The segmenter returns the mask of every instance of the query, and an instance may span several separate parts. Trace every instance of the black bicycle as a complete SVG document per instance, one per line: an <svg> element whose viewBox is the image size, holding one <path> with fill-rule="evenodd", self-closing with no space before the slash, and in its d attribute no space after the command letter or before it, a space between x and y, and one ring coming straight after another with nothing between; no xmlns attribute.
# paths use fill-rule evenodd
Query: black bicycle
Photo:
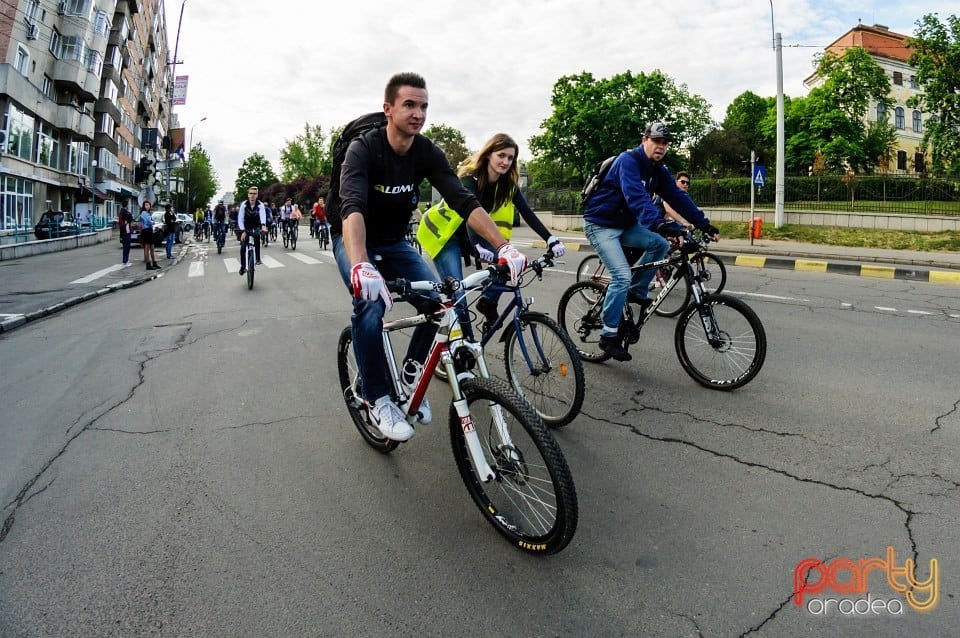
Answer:
<svg viewBox="0 0 960 638"><path fill-rule="evenodd" d="M726 269L724 263L714 254L705 249L710 240L710 236L700 235L701 242L697 253L690 255L691 264L696 268L703 283L714 294L722 292L726 282ZM609 283L610 277L598 254L591 254L582 260L576 272L576 281L590 280L605 284ZM689 305L692 297L691 287L685 284L682 295L678 290L664 299L654 311L658 316L669 317L676 317ZM672 273L673 266L668 264L659 268L650 284L651 295L657 295L659 290L665 286ZM642 249L624 247L625 256L630 263L636 263L643 253ZM668 256L680 248L675 238L671 242L671 248Z"/></svg>
<svg viewBox="0 0 960 638"><path fill-rule="evenodd" d="M282 236L284 247L292 250L296 250L296 246L298 233L298 225L295 220L290 219L283 222Z"/></svg>
<svg viewBox="0 0 960 638"><path fill-rule="evenodd" d="M320 222L318 229L314 232L318 240L320 250L327 250L329 247L329 225L325 222Z"/></svg>
<svg viewBox="0 0 960 638"><path fill-rule="evenodd" d="M495 334L503 328L499 341L504 344L504 366L507 379L515 390L532 405L547 426L556 427L567 425L576 417L582 407L585 394L585 375L576 344L565 330L552 318L546 314L531 310L532 298L524 299L521 289L532 283L531 274L541 281L544 269L554 265L552 252L548 252L524 268L515 286L508 283L504 274L486 281L484 292L499 293L510 299L494 321L485 321L481 327L480 345L485 348ZM438 367L436 375L445 380L444 371Z"/></svg>
<svg viewBox="0 0 960 638"><path fill-rule="evenodd" d="M634 272L671 266L672 271L665 285L645 310L640 305L635 313L633 303L626 302L618 334L625 347L637 343L642 328L674 287L684 281L693 296L693 302L681 311L675 331L675 348L682 367L697 382L712 389L731 390L741 387L753 379L763 366L766 352L766 337L761 321L753 310L744 302L728 295L709 293L702 274L690 257L699 253L703 242L688 232L680 250L669 258L631 267ZM607 290L607 284L585 279L570 286L561 296L558 311L559 323L573 338L583 359L593 362L603 362L612 356L599 348L604 300Z"/></svg>
<svg viewBox="0 0 960 638"><path fill-rule="evenodd" d="M214 222L214 235L217 247L218 254L222 253L222 250L225 244L226 238L226 223L221 221Z"/></svg>
<svg viewBox="0 0 960 638"><path fill-rule="evenodd" d="M245 249L245 264L248 289L252 289L254 284L254 278L256 258L255 245L256 238L264 236L258 230L246 231L247 237Z"/></svg>

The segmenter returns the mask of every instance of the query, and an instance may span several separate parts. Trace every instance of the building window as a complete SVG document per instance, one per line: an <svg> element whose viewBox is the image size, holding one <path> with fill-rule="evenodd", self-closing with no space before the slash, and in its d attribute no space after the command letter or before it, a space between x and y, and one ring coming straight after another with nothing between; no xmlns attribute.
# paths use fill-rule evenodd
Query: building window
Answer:
<svg viewBox="0 0 960 638"><path fill-rule="evenodd" d="M37 15L39 11L40 5L40 0L29 0L29 1L25 10L25 16L28 22L35 23L37 19Z"/></svg>
<svg viewBox="0 0 960 638"><path fill-rule="evenodd" d="M66 15L85 17L87 20L91 20L94 8L92 0L60 0L60 5L63 9Z"/></svg>
<svg viewBox="0 0 960 638"><path fill-rule="evenodd" d="M919 110L914 110L912 114L912 130L917 133L922 133L922 125L921 114Z"/></svg>
<svg viewBox="0 0 960 638"><path fill-rule="evenodd" d="M45 97L52 99L53 95L53 83L52 79L48 75L44 75L42 83L42 92Z"/></svg>
<svg viewBox="0 0 960 638"><path fill-rule="evenodd" d="M923 153L916 153L914 159L914 169L916 173L925 173L925 164L924 157Z"/></svg>
<svg viewBox="0 0 960 638"><path fill-rule="evenodd" d="M905 113L903 107L897 107L895 110L895 125L896 129L901 130L905 129Z"/></svg>
<svg viewBox="0 0 960 638"><path fill-rule="evenodd" d="M35 120L33 116L26 113L14 104L10 104L7 113L7 153L28 161L33 161L33 147Z"/></svg>
<svg viewBox="0 0 960 638"><path fill-rule="evenodd" d="M105 11L97 10L93 21L95 33L104 36L108 36L110 29L110 21Z"/></svg>
<svg viewBox="0 0 960 638"><path fill-rule="evenodd" d="M59 50L54 52L57 57L62 59L82 62L84 58L84 53L86 48L85 43L79 36L61 36Z"/></svg>
<svg viewBox="0 0 960 638"><path fill-rule="evenodd" d="M101 76L103 65L102 55L97 51L92 49L85 49L84 62L87 71L99 77Z"/></svg>
<svg viewBox="0 0 960 638"><path fill-rule="evenodd" d="M877 104L876 109L876 118L878 122L887 122L886 107L882 102Z"/></svg>
<svg viewBox="0 0 960 638"><path fill-rule="evenodd" d="M28 72L28 67L30 59L30 55L27 49L22 45L18 45L14 66L17 72L18 72L22 75L27 76Z"/></svg>
<svg viewBox="0 0 960 638"><path fill-rule="evenodd" d="M3 229L30 229L34 226L33 215L34 206L33 195L33 181L24 178L0 175L0 207L4 211L1 220Z"/></svg>
<svg viewBox="0 0 960 638"><path fill-rule="evenodd" d="M917 89L920 87L919 86L916 80L916 76L912 75L910 76L909 77L909 85L911 89Z"/></svg>
<svg viewBox="0 0 960 638"><path fill-rule="evenodd" d="M72 141L69 148L68 167L68 172L79 175L88 175L90 146L89 142L81 141Z"/></svg>
<svg viewBox="0 0 960 638"><path fill-rule="evenodd" d="M901 150L897 152L897 170L907 171L907 153Z"/></svg>
<svg viewBox="0 0 960 638"><path fill-rule="evenodd" d="M60 56L61 35L58 30L54 28L51 32L50 42L49 47L50 52L55 56L53 57L59 58Z"/></svg>
<svg viewBox="0 0 960 638"><path fill-rule="evenodd" d="M903 74L899 71L895 71L893 74L893 84L900 86L904 85L903 84Z"/></svg>
<svg viewBox="0 0 960 638"><path fill-rule="evenodd" d="M116 45L110 45L107 49L105 61L106 65L114 67L119 70L122 66L122 58L120 50Z"/></svg>
<svg viewBox="0 0 960 638"><path fill-rule="evenodd" d="M37 138L37 162L42 165L55 169L59 168L60 143L55 130L49 125L42 122L38 125Z"/></svg>
<svg viewBox="0 0 960 638"><path fill-rule="evenodd" d="M106 134L112 137L114 133L115 129L115 123L112 117L109 113L102 113L101 116L100 126L98 131Z"/></svg>

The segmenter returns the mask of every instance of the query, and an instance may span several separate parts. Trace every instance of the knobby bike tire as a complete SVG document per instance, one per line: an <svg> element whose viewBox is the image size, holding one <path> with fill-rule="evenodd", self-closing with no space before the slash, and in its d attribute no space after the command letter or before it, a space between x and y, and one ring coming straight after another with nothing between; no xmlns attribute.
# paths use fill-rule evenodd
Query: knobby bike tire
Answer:
<svg viewBox="0 0 960 638"><path fill-rule="evenodd" d="M341 391L349 414L353 423L365 441L374 449L383 454L388 454L397 448L399 443L384 436L374 424L370 421L367 407L362 398L362 386L352 346L352 329L348 326L342 330L339 338L337 352L337 362Z"/></svg>
<svg viewBox="0 0 960 638"><path fill-rule="evenodd" d="M246 262L246 272L248 289L252 289L254 284L255 256L255 251L248 248Z"/></svg>
<svg viewBox="0 0 960 638"><path fill-rule="evenodd" d="M294 229L291 229L290 236L291 250L296 250L297 238L297 232L294 227Z"/></svg>
<svg viewBox="0 0 960 638"><path fill-rule="evenodd" d="M593 281L585 280L573 284L565 290L560 299L557 313L559 326L565 330L577 349L581 359L597 363L606 361L611 356L599 348L599 341L602 328L602 309L606 286Z"/></svg>
<svg viewBox="0 0 960 638"><path fill-rule="evenodd" d="M585 381L583 367L577 348L568 334L551 317L539 312L527 311L520 314L520 331L516 331L516 322L512 321L507 324L502 339L504 343L504 362L507 378L515 390L532 405L547 426L552 427L561 427L570 423L579 413L583 403L585 391ZM522 340L534 369L530 368L521 346Z"/></svg>
<svg viewBox="0 0 960 638"><path fill-rule="evenodd" d="M752 380L759 372L764 364L767 344L764 329L758 316L747 304L736 298L722 294L705 296L700 305L691 305L678 321L675 332L675 348L682 367L695 381L708 388L728 391L741 387ZM718 338L711 344L704 322L716 324Z"/></svg>
<svg viewBox="0 0 960 638"><path fill-rule="evenodd" d="M562 550L574 536L578 521L578 504L574 483L560 447L534 410L503 381L496 379L473 378L462 381L461 389L469 407L473 427L477 433L486 459L496 474L496 479L485 483L479 478L471 461L461 420L451 404L449 422L452 450L460 474L469 493L488 522L502 535L521 550L535 554L553 554ZM495 409L503 414L510 436L510 445L501 440L493 416Z"/></svg>

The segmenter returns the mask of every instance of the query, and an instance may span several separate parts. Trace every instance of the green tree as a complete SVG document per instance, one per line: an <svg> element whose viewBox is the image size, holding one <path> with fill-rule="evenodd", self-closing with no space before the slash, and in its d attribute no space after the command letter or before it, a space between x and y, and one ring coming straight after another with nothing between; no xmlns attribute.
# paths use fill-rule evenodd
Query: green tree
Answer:
<svg viewBox="0 0 960 638"><path fill-rule="evenodd" d="M177 194L175 208L180 211L186 211L191 213L198 207L202 208L210 203L220 186L218 177L212 166L209 156L201 143L197 143L190 151L188 158L184 165L174 170L174 174L185 185L185 192Z"/></svg>
<svg viewBox="0 0 960 638"><path fill-rule="evenodd" d="M262 190L278 182L276 175L269 161L261 153L255 153L245 159L238 172L235 184L235 196L238 203L246 197L246 192L250 186L256 186Z"/></svg>
<svg viewBox="0 0 960 638"><path fill-rule="evenodd" d="M459 165L468 157L469 153L464 135L457 129L444 124L434 124L424 131L423 135L432 141L443 150L446 155L451 166L456 170Z"/></svg>
<svg viewBox="0 0 960 638"><path fill-rule="evenodd" d="M891 82L886 73L866 50L860 47L852 47L844 50L842 56L830 51L815 55L814 59L817 66L816 74L825 79L822 88L833 96L832 103L854 122L865 128L868 111L872 102L883 104L888 112L895 104L890 96Z"/></svg>
<svg viewBox="0 0 960 638"><path fill-rule="evenodd" d="M303 133L298 135L292 140L285 140L286 145L280 152L281 174L281 181L288 182L300 177L313 177L323 174L329 174L332 166L331 149L329 142L321 126L305 123Z"/></svg>
<svg viewBox="0 0 960 638"><path fill-rule="evenodd" d="M730 138L739 142L746 146L748 159L750 150L756 151L761 157L773 159L775 147L775 133L773 138L768 138L762 126L764 119L772 109L775 115L776 103L776 97L763 98L750 91L746 91L736 97L726 109L725 117L721 125L724 132L735 134ZM741 156L743 150L738 150Z"/></svg>
<svg viewBox="0 0 960 638"><path fill-rule="evenodd" d="M695 142L710 128L709 105L704 98L690 93L685 85L678 85L668 76L657 69L649 74L625 72L606 79L596 79L589 73L561 77L554 85L551 98L553 112L541 125L543 133L532 137L528 142L536 160L556 163L553 173L563 175L572 172L580 184L593 165L613 153L636 146L647 123L657 120L668 122L676 139L666 160L669 165L680 168L686 160L676 151L681 146Z"/></svg>
<svg viewBox="0 0 960 638"><path fill-rule="evenodd" d="M908 105L930 114L925 123L924 143L931 148L931 167L934 173L960 174L960 19L955 15L948 16L944 24L935 13L926 15L917 22L918 28L914 37L907 41L912 50L910 64L916 68L916 80L923 90L922 94L909 98Z"/></svg>

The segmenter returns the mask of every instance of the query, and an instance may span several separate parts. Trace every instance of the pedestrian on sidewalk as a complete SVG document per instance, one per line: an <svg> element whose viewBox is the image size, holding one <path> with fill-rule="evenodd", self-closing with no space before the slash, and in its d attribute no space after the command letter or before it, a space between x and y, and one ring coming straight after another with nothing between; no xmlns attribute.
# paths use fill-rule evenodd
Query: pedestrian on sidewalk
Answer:
<svg viewBox="0 0 960 638"><path fill-rule="evenodd" d="M144 262L147 270L161 269L156 262L154 254L154 223L152 215L152 204L149 200L145 200L142 205L140 215L141 230L140 239L144 255ZM160 229L156 229L158 233Z"/></svg>
<svg viewBox="0 0 960 638"><path fill-rule="evenodd" d="M168 260L173 258L172 251L175 242L176 234L177 220L176 216L173 212L170 204L165 204L164 221L165 242L166 256Z"/></svg>
<svg viewBox="0 0 960 638"><path fill-rule="evenodd" d="M119 212L118 219L118 225L122 247L122 265L124 268L132 266L129 256L131 245L131 237L132 225L134 220L129 208L129 199L125 198L122 201L122 206Z"/></svg>

